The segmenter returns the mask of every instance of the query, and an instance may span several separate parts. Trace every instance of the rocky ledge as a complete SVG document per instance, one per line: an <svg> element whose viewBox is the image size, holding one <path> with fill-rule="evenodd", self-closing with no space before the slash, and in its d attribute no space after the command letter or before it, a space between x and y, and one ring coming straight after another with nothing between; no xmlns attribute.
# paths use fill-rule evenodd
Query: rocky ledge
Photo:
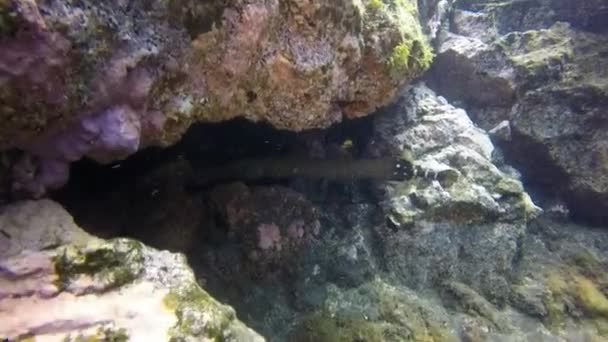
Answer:
<svg viewBox="0 0 608 342"><path fill-rule="evenodd" d="M0 98L0 149L15 147L28 152L17 167L15 187L29 195L42 196L48 188L56 188L67 182L69 163L85 156L103 162L121 159L148 145L166 145L176 142L194 121L215 122L241 116L253 121L266 121L278 128L297 130L328 126L343 119L364 116L390 101L398 87L418 76L430 65L432 53L419 25L416 1L346 0L327 2L261 0L257 1L213 1L202 3L195 1L46 1L4 0L0 3Z"/></svg>
<svg viewBox="0 0 608 342"><path fill-rule="evenodd" d="M29 339L52 341L217 341L264 341L264 339L237 319L233 309L215 300L197 285L195 278L183 255L155 250L134 240L119 238L111 240L104 240L92 237L76 226L71 217L60 205L48 200L17 203L3 208L0 217L0 242L3 247L0 254L0 337L13 341Z"/></svg>
<svg viewBox="0 0 608 342"><path fill-rule="evenodd" d="M608 127L605 114L608 103L608 41L606 37L608 8L605 2L591 0L572 2L548 1L507 1L500 3L484 1L464 1L456 3L449 24L437 37L438 54L429 77L430 86L452 101L460 101L476 123L486 130L501 131L494 138L512 162L526 177L529 182L541 187L553 197L561 197L576 218L601 225L607 221L608 193Z"/></svg>

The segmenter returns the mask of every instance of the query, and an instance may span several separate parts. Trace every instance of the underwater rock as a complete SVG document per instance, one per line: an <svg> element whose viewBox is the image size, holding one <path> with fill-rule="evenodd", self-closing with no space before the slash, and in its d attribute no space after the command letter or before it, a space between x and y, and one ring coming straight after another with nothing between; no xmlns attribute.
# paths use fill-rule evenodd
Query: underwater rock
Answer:
<svg viewBox="0 0 608 342"><path fill-rule="evenodd" d="M391 150L393 154L409 155L420 174L411 181L388 183L385 205L391 221L400 226L407 226L418 221L426 221L474 224L499 221L508 222L523 222L535 216L538 210L525 192L520 180L503 171L492 162L494 147L486 132L474 125L464 110L453 107L422 83L402 93L398 104L389 107L376 118L375 142L369 153L384 153Z"/></svg>
<svg viewBox="0 0 608 342"><path fill-rule="evenodd" d="M0 210L0 258L4 259L15 255L25 250L37 251L56 247L62 245L69 244L80 246L89 241L95 239L77 226L71 216L58 203L48 200L28 201L3 206Z"/></svg>
<svg viewBox="0 0 608 342"><path fill-rule="evenodd" d="M567 22L577 28L594 32L604 32L608 27L608 4L602 0L580 0L575 2L559 0L537 0L527 1L509 0L498 2L483 0L462 0L457 3L459 9L475 12L483 12L489 14L494 27L501 34L513 31L523 31L547 28L557 21Z"/></svg>
<svg viewBox="0 0 608 342"><path fill-rule="evenodd" d="M228 185L218 186L211 191L210 197L230 237L239 243L243 264L249 274L263 277L276 271L287 271L295 267L300 252L305 249L310 240L319 235L320 225L317 216L316 208L302 195L288 188L279 186L265 187L248 187L242 183L234 183ZM230 265L231 269L238 265ZM218 260L223 257L218 255Z"/></svg>
<svg viewBox="0 0 608 342"><path fill-rule="evenodd" d="M452 9L454 0L418 0L418 7L420 15L420 20L423 25L423 32L432 40L436 39L438 34L442 32L446 24L449 24L449 18L452 14Z"/></svg>
<svg viewBox="0 0 608 342"><path fill-rule="evenodd" d="M233 309L216 301L197 285L194 276L183 255L157 251L133 240L125 239L102 240L89 235L76 226L69 214L54 202L46 200L35 202L20 202L4 208L0 217L2 237L8 239L8 249L1 248L0 267L3 271L0 275L0 338L11 340L30 338L57 341L89 339L114 340L161 340L173 338L193 340L264 341L262 337L237 320Z"/></svg>
<svg viewBox="0 0 608 342"><path fill-rule="evenodd" d="M319 309L304 316L299 324L290 332L289 341L318 341L323 342L340 341L449 341L456 337L450 326L449 316L447 311L433 301L422 298L416 293L405 287L392 285L380 279L375 279L357 288L343 290L336 287L330 287L327 299Z"/></svg>
<svg viewBox="0 0 608 342"><path fill-rule="evenodd" d="M370 148L369 153L409 154L415 165L419 165L430 174L404 182L390 182L384 186L385 197L382 202L388 225L375 227L382 243L383 256L387 269L409 287L418 290L431 287L442 288L447 280L456 280L470 286L499 305L504 304L509 296L509 276L514 271L512 264L518 253L518 241L524 234L527 222L538 214L539 210L533 203L518 179L496 166L492 160L494 148L486 132L473 124L464 110L454 107L423 84L419 84L402 93L397 104L388 107L375 118L374 144ZM452 177L438 178L432 175L447 171Z"/></svg>
<svg viewBox="0 0 608 342"><path fill-rule="evenodd" d="M30 154L26 154L14 165L12 190L16 193L21 193L36 198L45 195L47 189L58 189L67 183L69 176L69 164L86 156L98 162L105 163L126 158L130 154L137 152L140 144L140 136L141 124L138 117L129 107L122 106L111 108L97 115L85 117L73 125L55 132L50 131L37 138L26 147Z"/></svg>
<svg viewBox="0 0 608 342"><path fill-rule="evenodd" d="M606 214L608 206L607 150L608 142L605 108L608 104L608 57L608 41L604 34L581 30L602 31L598 25L605 26L608 10L606 2L590 1L573 2L555 1L507 2L495 6L473 2L466 3L455 10L450 32L444 32L438 42L438 54L428 79L430 86L453 101L462 101L473 120L483 128L490 130L505 121L509 121L510 135L496 137L497 144L503 148L507 159L520 170L530 182L540 185L551 196L559 196L567 203L573 216L596 224L608 223ZM539 11L531 11L539 5ZM513 15L512 10L521 15Z"/></svg>
<svg viewBox="0 0 608 342"><path fill-rule="evenodd" d="M87 154L100 161L116 160L148 145L167 145L176 142L191 124L198 121L217 122L241 116L253 121L266 121L279 128L299 131L310 128L326 127L343 119L364 116L390 101L398 87L418 76L430 65L432 53L419 24L416 1L360 1L346 0L329 2L277 1L231 2L217 1L200 4L190 1L115 2L81 1L36 2L21 0L7 0L0 3L0 105L0 149L18 147L40 160L43 173L48 159L68 163ZM34 181L34 194L60 185L62 174ZM59 145L67 141L75 143L69 155L34 147ZM119 122L94 119L119 110L129 117ZM83 127L92 141L74 141L73 135L82 136Z"/></svg>
<svg viewBox="0 0 608 342"><path fill-rule="evenodd" d="M557 332L571 340L580 340L589 339L594 336L600 340L608 337L607 295L608 281L608 254L603 245L608 242L608 234L604 231L562 221L556 221L544 215L530 224L529 233L522 239L521 250L517 270L513 277L511 305L530 316L540 318L548 329Z"/></svg>

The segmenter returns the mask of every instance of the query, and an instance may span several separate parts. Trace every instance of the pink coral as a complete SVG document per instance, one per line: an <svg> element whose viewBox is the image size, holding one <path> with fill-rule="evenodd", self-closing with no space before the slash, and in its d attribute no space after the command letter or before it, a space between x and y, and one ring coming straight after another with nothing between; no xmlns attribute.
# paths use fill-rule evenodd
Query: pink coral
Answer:
<svg viewBox="0 0 608 342"><path fill-rule="evenodd" d="M257 227L258 233L258 247L263 250L267 250L271 248L274 248L279 251L281 250L281 235L280 230L278 226L274 224L262 224Z"/></svg>
<svg viewBox="0 0 608 342"><path fill-rule="evenodd" d="M305 224L303 220L296 220L290 224L287 230L287 233L290 238L295 240L300 239L304 237L305 231L304 226Z"/></svg>

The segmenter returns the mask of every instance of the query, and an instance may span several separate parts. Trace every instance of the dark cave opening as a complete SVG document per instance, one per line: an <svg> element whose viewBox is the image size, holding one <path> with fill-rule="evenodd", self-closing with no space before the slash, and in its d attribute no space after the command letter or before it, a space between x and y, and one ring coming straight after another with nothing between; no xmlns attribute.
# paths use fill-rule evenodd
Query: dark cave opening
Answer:
<svg viewBox="0 0 608 342"><path fill-rule="evenodd" d="M360 158L372 135L373 123L370 117L342 122L327 129L316 129L300 132L279 130L266 123L255 123L242 119L234 119L226 122L209 124L201 123L193 125L177 144L167 148L151 147L142 150L124 160L102 165L86 158L71 165L69 183L64 187L50 196L70 208L79 203L105 195L120 188L131 191L139 178L163 165L181 160L186 162L195 173L205 169L243 159L279 158L296 156L312 159ZM284 180L269 179L252 182L256 184L289 184ZM187 183L186 179L181 180Z"/></svg>
<svg viewBox="0 0 608 342"><path fill-rule="evenodd" d="M132 182L137 177L165 163L179 159L184 159L196 170L228 163L238 159L298 156L314 159L319 158L338 158L347 155L354 158L362 156L364 149L372 134L372 121L369 117L341 122L327 129L316 129L300 132L294 132L276 129L265 123L253 123L243 119L234 119L226 122L210 124L202 123L193 125L177 144L167 148L151 147L144 149L124 160L105 165L99 164L86 158L72 164L69 183L62 189L54 193L52 197L60 201L69 201L76 193L86 198Z"/></svg>
<svg viewBox="0 0 608 342"><path fill-rule="evenodd" d="M298 281L298 268L304 267L296 255L306 254L306 248L293 243L279 252L259 250L259 229L286 227L287 235L293 229L298 236L308 234L312 236L316 221L322 226L341 221L346 229L354 224L347 216L357 212L357 201L375 202L374 182L367 180L333 181L297 178L248 180L215 184L205 189L191 190L188 185L193 176L209 168L243 159L304 157L314 159L363 158L373 135L373 120L369 117L340 123L324 130L320 129L295 133L276 129L266 124L253 123L240 119L217 124L199 124L192 126L179 143L168 148L147 148L124 160L103 166L87 159L72 164L70 180L66 187L50 195L71 213L77 224L92 234L104 238L131 237L156 248L185 253L201 285L216 298L234 306L244 321L263 331L264 327L257 319L273 308L260 304L260 298L272 293L295 303L302 300L290 292ZM236 207L248 212L246 220L233 212ZM347 236L345 230L330 233ZM317 240L309 243L320 244L323 238ZM336 279L347 283L350 279Z"/></svg>
<svg viewBox="0 0 608 342"><path fill-rule="evenodd" d="M243 119L238 119L216 124L194 124L178 143L168 148L152 147L144 149L124 160L104 165L85 159L72 164L69 184L51 194L52 198L63 204L74 217L76 223L92 234L105 238L121 236L134 237L154 247L187 253L194 241L220 244L225 240L226 226L213 202L214 188L232 183L243 183L247 186L281 186L300 192L310 201L324 205L332 202L351 201L353 197L373 197L372 184L369 180L328 181L321 179L302 179L297 177L276 179L232 179L211 184L203 189L193 189L189 186L192 180L208 169L242 160L255 160L261 158L288 158L299 156L308 159L335 159L339 163L342 158L359 158L365 154L365 148L372 136L373 122L370 117L342 122L327 129L318 129L301 132L278 130L267 124L250 122ZM171 226L180 225L180 229Z"/></svg>
<svg viewBox="0 0 608 342"><path fill-rule="evenodd" d="M178 143L168 148L152 147L144 149L124 160L105 165L86 159L72 163L69 183L63 188L51 194L52 198L63 204L75 218L76 222L92 233L105 237L132 235L127 225L135 223L128 218L137 216L139 207L156 199L159 203L164 192L181 192L177 188L183 188L188 192L188 183L194 174L208 168L247 158L281 158L293 156L301 156L307 158L336 158L361 156L371 134L372 122L369 118L345 121L324 130L318 129L301 132L278 130L265 123L253 123L240 118L216 124L194 124ZM298 183L298 179L260 179L255 181L243 180L250 185L287 185ZM332 188L340 190L340 184L329 184ZM202 192L211 190L211 186Z"/></svg>

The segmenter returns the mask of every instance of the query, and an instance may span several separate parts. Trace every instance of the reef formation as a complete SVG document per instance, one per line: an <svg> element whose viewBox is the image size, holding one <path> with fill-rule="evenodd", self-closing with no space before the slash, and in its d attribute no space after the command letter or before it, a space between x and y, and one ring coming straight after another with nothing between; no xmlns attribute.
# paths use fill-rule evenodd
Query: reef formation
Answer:
<svg viewBox="0 0 608 342"><path fill-rule="evenodd" d="M50 1L6 0L1 2L0 61L0 149L19 148L27 154L15 165L15 190L34 197L41 197L48 188L58 188L67 181L70 162L86 157L105 162L121 159L147 146L174 144L194 121L216 122L240 116L253 121L266 121L278 128L298 130L328 126L343 119L364 116L390 101L398 87L418 76L430 65L432 53L418 21L415 1L253 1L213 1L202 4L195 1L80 1Z"/></svg>
<svg viewBox="0 0 608 342"><path fill-rule="evenodd" d="M314 0L142 1L0 0L0 338L12 340L103 341L423 341L605 341L608 337L608 200L607 40L608 6L604 0L417 0Z"/></svg>

